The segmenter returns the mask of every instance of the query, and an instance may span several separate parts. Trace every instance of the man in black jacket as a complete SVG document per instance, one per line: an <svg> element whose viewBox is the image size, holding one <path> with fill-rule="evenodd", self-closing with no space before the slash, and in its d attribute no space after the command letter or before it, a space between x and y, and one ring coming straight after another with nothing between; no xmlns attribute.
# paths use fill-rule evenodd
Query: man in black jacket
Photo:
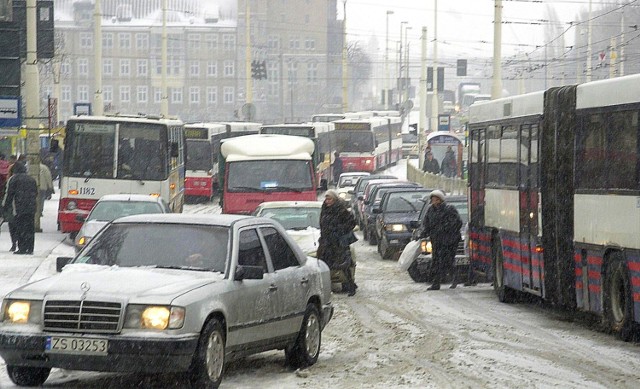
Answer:
<svg viewBox="0 0 640 389"><path fill-rule="evenodd" d="M432 256L433 260L434 275L432 284L427 290L440 290L440 282L449 269L453 269L456 251L458 244L461 239L460 231L462 226L462 221L455 207L446 203L445 196L443 192L439 190L434 190L429 194L431 205L426 213L423 223L421 238L430 237L433 250ZM457 282L455 271L453 271L453 279L450 288L456 288Z"/></svg>
<svg viewBox="0 0 640 389"><path fill-rule="evenodd" d="M18 242L18 250L13 254L33 254L34 248L35 224L35 215L37 208L38 187L35 179L28 175L26 167L19 160L13 167L13 175L8 183L6 194L3 205L4 212L13 212L17 238Z"/></svg>

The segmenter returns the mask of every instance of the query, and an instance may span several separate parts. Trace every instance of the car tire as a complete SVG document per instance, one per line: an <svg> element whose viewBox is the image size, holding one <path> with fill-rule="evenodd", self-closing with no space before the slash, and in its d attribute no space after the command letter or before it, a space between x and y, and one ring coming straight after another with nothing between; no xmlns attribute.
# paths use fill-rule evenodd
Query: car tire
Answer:
<svg viewBox="0 0 640 389"><path fill-rule="evenodd" d="M380 254L384 260L391 259L393 256L395 250L390 248L388 242L384 236L383 235L380 239L380 243L378 245L378 250Z"/></svg>
<svg viewBox="0 0 640 389"><path fill-rule="evenodd" d="M21 366L7 365L7 370L10 380L15 384L19 386L41 386L47 379L52 368L29 367Z"/></svg>
<svg viewBox="0 0 640 389"><path fill-rule="evenodd" d="M422 283L429 282L429 276L421 271L418 265L418 261L416 259L410 266L407 270L411 278L414 282Z"/></svg>
<svg viewBox="0 0 640 389"><path fill-rule="evenodd" d="M378 239L375 230L369 232L369 241L370 245L375 245L378 243Z"/></svg>
<svg viewBox="0 0 640 389"><path fill-rule="evenodd" d="M608 327L618 338L624 341L628 341L632 340L634 333L633 300L629 274L625 262L625 258L619 253L615 253L612 257L606 273L604 295L604 302L605 316Z"/></svg>
<svg viewBox="0 0 640 389"><path fill-rule="evenodd" d="M216 319L211 319L205 325L200 337L194 358L189 371L189 379L193 387L199 388L214 389L218 388L221 382L224 371L225 359L225 335L223 327L220 321Z"/></svg>
<svg viewBox="0 0 640 389"><path fill-rule="evenodd" d="M321 342L321 319L317 307L313 304L309 303L306 308L300 331L295 342L292 346L286 348L285 351L286 362L288 366L296 369L310 366L316 363L319 355Z"/></svg>
<svg viewBox="0 0 640 389"><path fill-rule="evenodd" d="M509 303L515 301L516 291L508 287L504 283L504 260L502 246L499 238L493 239L492 250L493 276L493 287L499 301L505 303Z"/></svg>

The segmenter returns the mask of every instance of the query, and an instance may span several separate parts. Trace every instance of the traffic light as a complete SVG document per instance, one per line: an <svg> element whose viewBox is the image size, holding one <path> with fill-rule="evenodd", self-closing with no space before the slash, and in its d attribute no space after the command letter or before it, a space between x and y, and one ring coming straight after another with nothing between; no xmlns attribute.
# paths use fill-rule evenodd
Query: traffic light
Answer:
<svg viewBox="0 0 640 389"><path fill-rule="evenodd" d="M254 60L251 64L252 78L260 80L265 79L267 78L266 61L260 61Z"/></svg>
<svg viewBox="0 0 640 389"><path fill-rule="evenodd" d="M252 76L250 76L254 79L258 79L258 61L254 60L253 60L251 64L251 70Z"/></svg>

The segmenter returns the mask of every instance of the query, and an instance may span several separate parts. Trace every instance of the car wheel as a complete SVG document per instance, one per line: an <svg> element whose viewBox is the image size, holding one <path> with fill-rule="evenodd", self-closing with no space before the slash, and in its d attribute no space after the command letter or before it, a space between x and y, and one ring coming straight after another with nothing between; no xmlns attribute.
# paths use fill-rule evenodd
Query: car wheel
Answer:
<svg viewBox="0 0 640 389"><path fill-rule="evenodd" d="M380 239L379 250L380 254L382 257L382 259L391 259L395 250L389 247L389 246L388 242L384 236L383 235Z"/></svg>
<svg viewBox="0 0 640 389"><path fill-rule="evenodd" d="M604 299L605 317L608 323L609 328L613 332L623 341L629 341L632 339L634 330L633 309L632 293L629 281L629 275L625 263L625 258L618 253L613 255L612 259L608 267L605 282Z"/></svg>
<svg viewBox="0 0 640 389"><path fill-rule="evenodd" d="M193 387L212 389L218 388L221 382L224 370L225 342L225 336L222 324L216 319L212 319L206 323L199 340L198 347L190 368L189 375L190 380Z"/></svg>
<svg viewBox="0 0 640 389"><path fill-rule="evenodd" d="M45 382L49 375L51 369L49 368L30 367L7 365L7 370L9 377L13 383L19 386L41 386Z"/></svg>
<svg viewBox="0 0 640 389"><path fill-rule="evenodd" d="M493 271L493 287L500 302L508 303L513 301L515 298L515 291L512 289L504 285L504 260L502 246L499 237L493 240L492 249Z"/></svg>
<svg viewBox="0 0 640 389"><path fill-rule="evenodd" d="M363 238L366 242L367 241L370 239L368 232L368 229L363 227L361 227L361 229L363 233Z"/></svg>
<svg viewBox="0 0 640 389"><path fill-rule="evenodd" d="M301 328L297 338L295 344L285 349L285 353L287 364L293 368L300 368L310 366L316 363L319 355L321 340L321 327L320 316L315 305L310 303L307 306Z"/></svg>
<svg viewBox="0 0 640 389"><path fill-rule="evenodd" d="M414 261L410 266L408 269L408 272L411 278L414 282L422 283L430 281L428 275L422 272L419 267L417 261Z"/></svg>

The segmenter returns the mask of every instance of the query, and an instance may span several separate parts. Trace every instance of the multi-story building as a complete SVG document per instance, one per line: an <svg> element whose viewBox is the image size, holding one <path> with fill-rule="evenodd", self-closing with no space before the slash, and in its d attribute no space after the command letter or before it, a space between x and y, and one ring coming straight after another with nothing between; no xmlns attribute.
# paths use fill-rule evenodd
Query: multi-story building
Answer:
<svg viewBox="0 0 640 389"><path fill-rule="evenodd" d="M336 0L250 0L250 14L251 39L246 39L245 0L168 0L166 30L168 35L167 90L169 113L188 121L245 119L242 108L247 102L247 95L246 48L249 43L252 60L265 61L267 79L252 79L253 103L258 110L252 119L267 122L305 120L329 104L340 103L340 78L339 73L342 42L341 22L336 20ZM160 113L161 90L162 0L101 0L102 62L102 94L105 112L136 113ZM55 5L56 59L60 66L45 66L41 77L43 97L57 95L59 100L59 117L64 120L72 114L76 103L93 103L96 88L94 65L94 0L56 0Z"/></svg>

